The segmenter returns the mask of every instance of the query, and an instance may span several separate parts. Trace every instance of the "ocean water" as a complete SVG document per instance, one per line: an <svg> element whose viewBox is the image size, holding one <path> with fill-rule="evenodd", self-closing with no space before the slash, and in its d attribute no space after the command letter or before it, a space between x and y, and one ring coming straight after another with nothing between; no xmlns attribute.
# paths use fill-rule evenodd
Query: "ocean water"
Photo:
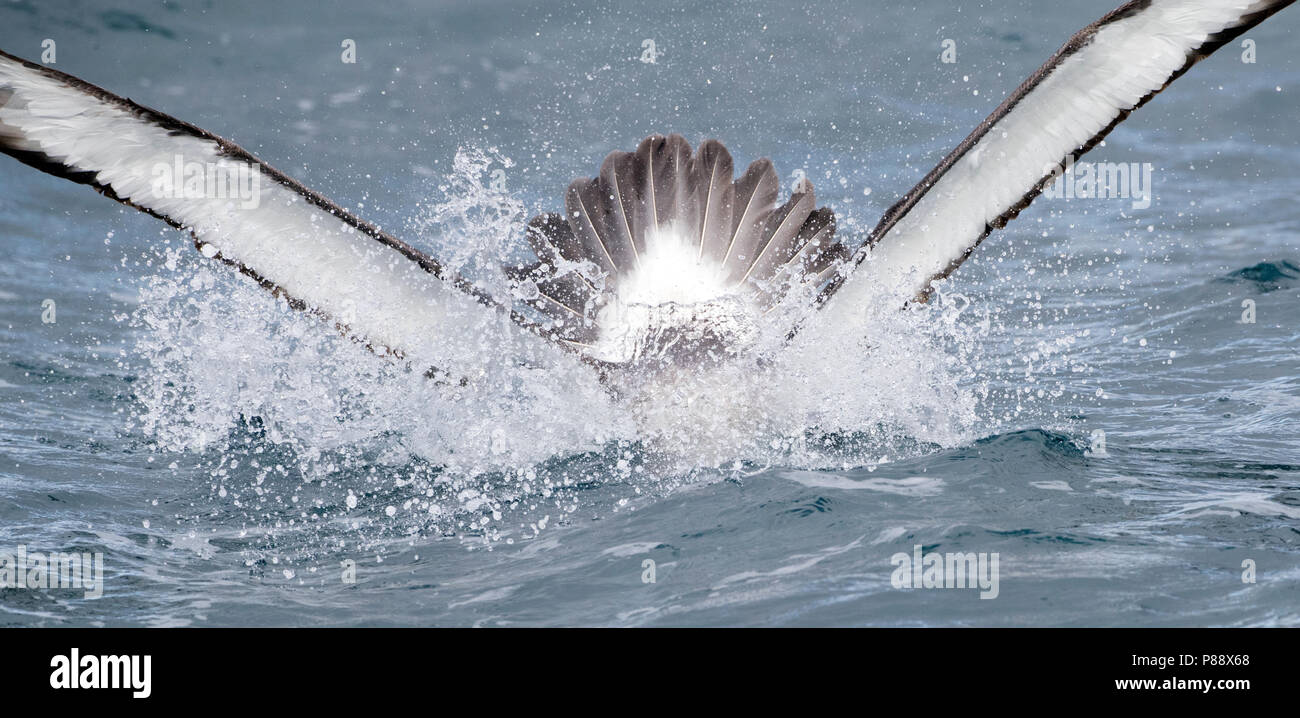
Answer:
<svg viewBox="0 0 1300 718"><path fill-rule="evenodd" d="M509 374L458 393L360 349L193 252L188 238L143 215L4 158L0 168L0 550L102 552L105 594L91 600L72 590L0 589L0 625L871 625L1296 625L1300 619L1300 224L1294 197L1300 186L1300 63L1292 49L1300 12L1290 8L1251 33L1255 63L1236 42L1198 66L1116 130L1088 160L1152 164L1152 202L1043 198L985 243L924 310L876 312L868 325L837 327L829 346L760 377L693 377L671 399L628 406L602 395L576 394L546 377ZM38 60L44 39L56 41L56 67L229 138L332 199L476 276L523 256L522 222L559 206L567 183L653 131L723 139L741 162L771 156L783 178L810 177L851 243L1072 33L1111 9L1107 0L1051 5L1014 0L973 3L565 3L47 2L0 1L0 50ZM998 596L982 600L977 589L896 589L893 556L923 552L998 554ZM343 40L355 40L357 63L339 61ZM945 40L955 41L956 63L940 62ZM41 321L47 298L58 308L54 323Z"/></svg>

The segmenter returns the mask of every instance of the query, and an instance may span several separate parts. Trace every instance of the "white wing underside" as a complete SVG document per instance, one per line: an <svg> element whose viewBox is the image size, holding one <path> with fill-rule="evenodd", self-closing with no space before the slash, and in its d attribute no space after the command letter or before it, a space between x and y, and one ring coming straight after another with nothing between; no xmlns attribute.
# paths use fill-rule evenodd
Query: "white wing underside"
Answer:
<svg viewBox="0 0 1300 718"><path fill-rule="evenodd" d="M858 263L815 322L832 325L853 320L869 303L884 302L900 305L929 291L933 281L947 276L991 230L1002 226L1027 205L1050 178L1050 168L1085 153L1120 121L1201 58L1285 6L1293 0L1146 0L1127 4L1076 35L915 188L886 214L856 258Z"/></svg>
<svg viewBox="0 0 1300 718"><path fill-rule="evenodd" d="M502 338L535 361L547 358L576 363L576 359L512 322L508 311L494 306L464 280L449 275L430 258L355 217L222 139L65 75L0 53L0 148L46 171L94 186L102 192L192 232L201 251L235 266L304 309L321 314L380 353L391 352L450 372L471 373L481 365L485 348L463 338L490 334L495 345L488 352L510 351L499 345ZM178 176L170 185L158 180L179 162L181 167L201 166L211 173L199 196L187 192ZM256 182L257 193L220 197L219 183L243 180L245 188Z"/></svg>
<svg viewBox="0 0 1300 718"><path fill-rule="evenodd" d="M310 311L323 314L378 350L389 349L451 372L471 374L494 351L548 365L576 365L581 359L538 337L538 327L447 272L431 258L362 221L223 139L64 74L0 53L0 150L46 171L96 187L101 192L192 232L202 250L231 264ZM1050 169L1086 152L1130 113L1205 56L1294 0L1133 0L1077 34L881 219L843 277L826 290L828 300L806 325L803 335L823 338L845 322L857 324L868 305L897 305L923 294L964 260L989 232L1004 225L1030 203L1051 176ZM157 169L178 163L213 167L218 178L253 175L260 179L256 206L247 206L244 199L157 192Z"/></svg>

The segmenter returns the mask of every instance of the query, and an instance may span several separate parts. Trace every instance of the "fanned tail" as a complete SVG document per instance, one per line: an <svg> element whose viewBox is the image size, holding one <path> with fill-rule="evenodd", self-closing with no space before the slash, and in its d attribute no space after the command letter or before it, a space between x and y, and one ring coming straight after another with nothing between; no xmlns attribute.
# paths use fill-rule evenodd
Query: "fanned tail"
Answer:
<svg viewBox="0 0 1300 718"><path fill-rule="evenodd" d="M524 285L525 301L548 318L557 338L610 362L630 361L642 350L627 336L653 330L654 318L638 324L636 317L655 315L653 307L699 307L717 301L741 301L764 312L782 300L791 287L803 282L826 283L831 264L849 255L834 238L835 222L832 210L817 207L812 183L802 179L784 204L779 204L780 179L769 159L755 160L738 179L730 153L718 140L705 140L694 153L681 135L654 135L643 140L634 151L608 154L595 178L574 180L566 195L566 215L543 214L530 221L528 239L539 262L514 273ZM693 317L692 310L677 310L676 317Z"/></svg>

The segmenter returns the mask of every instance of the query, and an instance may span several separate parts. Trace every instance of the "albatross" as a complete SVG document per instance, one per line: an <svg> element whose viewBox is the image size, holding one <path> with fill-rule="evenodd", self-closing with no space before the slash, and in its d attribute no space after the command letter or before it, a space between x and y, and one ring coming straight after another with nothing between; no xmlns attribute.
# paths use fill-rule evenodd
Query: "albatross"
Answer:
<svg viewBox="0 0 1300 718"><path fill-rule="evenodd" d="M531 219L524 234L536 260L507 270L514 291L497 297L427 254L355 215L216 134L69 75L0 51L0 151L42 171L76 182L189 233L201 254L234 268L302 310L321 316L378 353L418 360L450 376L473 372L474 351L452 351L441 338L447 324L468 316L500 324L508 348L533 361L587 364L606 384L631 371L689 367L744 358L763 331L793 338L808 326L852 322L866 303L921 301L992 233L1020 214L1068 166L1102 141L1112 129L1201 60L1288 5L1292 0L1131 0L1073 35L886 213L865 237L837 238L835 214L817 203L813 185L803 179L784 197L772 162L761 158L740 172L723 143L709 138L694 148L679 134L649 136L632 151L611 152L593 177L573 181L553 211ZM256 186L256 197L236 191Z"/></svg>

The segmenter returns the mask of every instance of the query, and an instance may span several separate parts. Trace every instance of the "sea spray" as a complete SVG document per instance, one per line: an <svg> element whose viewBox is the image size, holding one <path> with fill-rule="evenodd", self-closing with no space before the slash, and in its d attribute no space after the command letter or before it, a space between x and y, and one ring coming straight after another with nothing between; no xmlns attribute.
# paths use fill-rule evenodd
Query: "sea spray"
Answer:
<svg viewBox="0 0 1300 718"><path fill-rule="evenodd" d="M817 328L816 309L788 307L809 330L790 341L784 332L768 331L750 353L698 368L628 374L601 385L587 366L573 372L549 368L512 353L487 310L443 329L439 340L481 363L472 377L443 376L410 361L375 355L319 318L296 311L255 284L184 249L170 249L160 263L168 269L147 281L133 321L142 329L134 355L141 357L132 422L163 451L204 455L217 499L264 505L267 501L314 506L311 520L356 523L407 521L405 530L469 530L488 537L501 510L555 514L582 509L582 485L625 483L633 496L700 480L716 480L768 465L815 468L869 465L971 441L993 426L982 408L999 367L985 367L979 359L981 344L999 329L993 304L940 290L928 303L909 308L867 306L853 325ZM447 249L449 261L510 301L499 266L517 242L522 204L505 189L490 184L491 170L510 165L490 152L462 151L438 201L414 213L415 243ZM227 460L246 453L244 471L230 472ZM1044 360L1023 370L1030 376L1052 365L1043 348ZM236 487L235 474L251 484Z"/></svg>

